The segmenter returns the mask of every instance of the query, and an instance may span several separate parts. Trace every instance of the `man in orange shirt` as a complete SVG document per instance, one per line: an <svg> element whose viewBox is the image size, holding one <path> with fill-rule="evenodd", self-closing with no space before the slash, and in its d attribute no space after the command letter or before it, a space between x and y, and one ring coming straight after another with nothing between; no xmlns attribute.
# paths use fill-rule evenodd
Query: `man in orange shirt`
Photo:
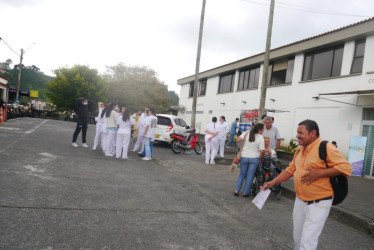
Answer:
<svg viewBox="0 0 374 250"><path fill-rule="evenodd" d="M353 168L331 143L327 143L327 163L330 168L327 168L325 162L319 156L319 146L322 141L319 137L319 128L316 122L311 120L304 120L298 124L297 133L297 138L301 147L295 154L293 159L288 168L277 177L270 182L264 183L264 190L268 189L289 179L293 176L295 188L296 196L293 212L293 237L296 250L303 249L316 249L318 244L318 240L330 211L334 195L330 180L330 176L334 176L342 174L346 176L350 176Z"/></svg>

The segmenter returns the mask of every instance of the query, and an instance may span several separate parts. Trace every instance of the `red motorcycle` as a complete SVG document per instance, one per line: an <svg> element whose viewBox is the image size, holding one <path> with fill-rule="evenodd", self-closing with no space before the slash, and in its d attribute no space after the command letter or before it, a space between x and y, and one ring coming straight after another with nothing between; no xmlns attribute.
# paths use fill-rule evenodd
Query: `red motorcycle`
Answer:
<svg viewBox="0 0 374 250"><path fill-rule="evenodd" d="M195 129L192 129L186 139L185 135L173 133L169 136L174 139L171 142L171 148L174 153L178 154L182 152L182 151L194 149L197 154L201 154L203 151L203 146L199 140L198 141L198 137L195 132Z"/></svg>

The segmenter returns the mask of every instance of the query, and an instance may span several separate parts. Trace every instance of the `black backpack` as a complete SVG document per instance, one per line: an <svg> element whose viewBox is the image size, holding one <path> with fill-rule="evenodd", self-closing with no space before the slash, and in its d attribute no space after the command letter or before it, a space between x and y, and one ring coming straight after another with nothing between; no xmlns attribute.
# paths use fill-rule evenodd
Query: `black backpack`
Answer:
<svg viewBox="0 0 374 250"><path fill-rule="evenodd" d="M330 177L331 186L332 186L334 193L333 205L337 205L341 203L346 197L348 193L348 178L341 174L336 176ZM319 155L320 159L324 160L325 164L328 169L328 165L326 160L327 156L327 152L326 145L329 141L323 141L320 143L319 150Z"/></svg>

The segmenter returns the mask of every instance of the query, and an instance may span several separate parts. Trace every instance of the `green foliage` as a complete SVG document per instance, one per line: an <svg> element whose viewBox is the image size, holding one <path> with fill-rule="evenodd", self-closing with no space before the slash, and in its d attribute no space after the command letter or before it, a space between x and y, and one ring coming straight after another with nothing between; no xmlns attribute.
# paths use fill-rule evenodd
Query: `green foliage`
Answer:
<svg viewBox="0 0 374 250"><path fill-rule="evenodd" d="M39 92L39 100L46 101L47 99L45 95L45 90L44 83L53 80L53 77L44 74L40 72L38 68L34 65L30 67L22 67L21 76L21 80L20 89L26 91L35 90ZM9 86L13 88L17 88L18 78L18 64L12 70L8 70L3 74L8 80Z"/></svg>
<svg viewBox="0 0 374 250"><path fill-rule="evenodd" d="M55 104L58 109L70 110L76 109L77 99L81 97L85 97L96 104L99 101L106 101L105 95L105 91L107 87L107 81L99 75L97 70L89 68L88 66L77 65L71 68L61 68L54 71L56 75L55 79L45 84L46 88L47 88L46 95L53 104ZM97 105L92 105L91 108L95 109Z"/></svg>
<svg viewBox="0 0 374 250"><path fill-rule="evenodd" d="M296 148L297 150L298 144L296 143L292 140L289 142L288 149L290 152L295 152Z"/></svg>
<svg viewBox="0 0 374 250"><path fill-rule="evenodd" d="M178 106L179 104L179 98L178 94L174 91L168 91L168 97L172 99L171 103L169 104L172 106Z"/></svg>
<svg viewBox="0 0 374 250"><path fill-rule="evenodd" d="M144 109L144 107L153 107L157 113L167 112L170 106L172 99L168 97L168 90L166 85L157 78L157 73L152 69L146 67L134 66L127 66L120 62L118 65L108 67L104 77L110 81L108 85L107 95L109 102L116 102L121 105L125 104L133 111L137 109Z"/></svg>

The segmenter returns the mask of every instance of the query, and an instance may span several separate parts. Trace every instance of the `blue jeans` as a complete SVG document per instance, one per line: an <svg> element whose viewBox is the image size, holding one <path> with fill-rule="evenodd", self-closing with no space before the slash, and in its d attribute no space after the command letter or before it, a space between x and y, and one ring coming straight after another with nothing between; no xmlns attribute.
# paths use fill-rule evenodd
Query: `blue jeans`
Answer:
<svg viewBox="0 0 374 250"><path fill-rule="evenodd" d="M235 136L235 134L230 134L230 136L227 146L232 146L233 141Z"/></svg>
<svg viewBox="0 0 374 250"><path fill-rule="evenodd" d="M238 177L237 184L235 188L235 191L240 191L242 187L244 180L246 178L245 185L243 190L243 194L248 195L250 194L250 191L253 179L259 163L259 158L250 158L242 157L240 161L240 173Z"/></svg>
<svg viewBox="0 0 374 250"><path fill-rule="evenodd" d="M152 158L153 152L153 143L151 140L150 143L151 156ZM145 148L144 146L144 149L142 153L141 154L142 158L143 157L146 155Z"/></svg>
<svg viewBox="0 0 374 250"><path fill-rule="evenodd" d="M150 146L151 138L146 138L146 136L143 140L145 141L143 141L145 148L145 157L150 158L151 156L151 150Z"/></svg>

